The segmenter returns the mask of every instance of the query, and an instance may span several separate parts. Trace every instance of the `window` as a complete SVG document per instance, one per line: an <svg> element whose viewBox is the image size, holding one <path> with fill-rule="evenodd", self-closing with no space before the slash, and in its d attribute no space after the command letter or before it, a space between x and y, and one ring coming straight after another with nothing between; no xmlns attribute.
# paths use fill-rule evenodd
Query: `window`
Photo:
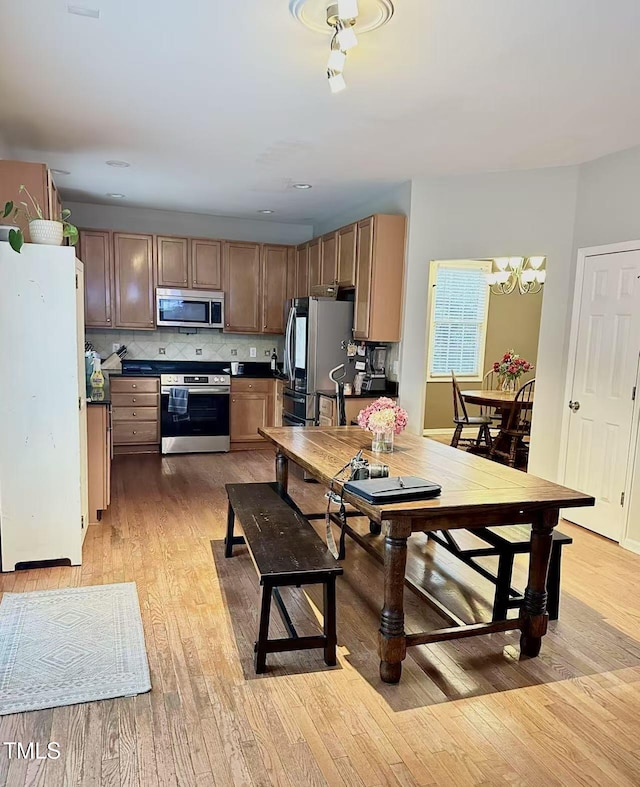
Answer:
<svg viewBox="0 0 640 787"><path fill-rule="evenodd" d="M430 311L430 350L428 370L428 379L432 381L450 377L452 370L459 377L469 380L482 380L483 373L489 294L486 275L491 269L491 261L459 260L455 261L432 261L430 269L431 300Z"/></svg>

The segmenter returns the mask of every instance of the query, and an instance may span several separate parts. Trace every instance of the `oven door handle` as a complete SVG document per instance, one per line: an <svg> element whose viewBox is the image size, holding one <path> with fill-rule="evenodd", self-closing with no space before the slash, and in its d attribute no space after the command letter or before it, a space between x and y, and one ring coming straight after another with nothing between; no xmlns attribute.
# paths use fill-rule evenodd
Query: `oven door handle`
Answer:
<svg viewBox="0 0 640 787"><path fill-rule="evenodd" d="M215 387L210 387L188 388L186 389L189 395L230 395L230 388L225 386L219 386ZM164 395L169 395L170 393L171 387L163 387L160 392ZM181 386L172 386L180 389L185 391L185 387Z"/></svg>
<svg viewBox="0 0 640 787"><path fill-rule="evenodd" d="M301 403L305 403L306 400L304 396L296 394L289 393L286 389L283 393L283 397L289 399L293 400L294 402Z"/></svg>

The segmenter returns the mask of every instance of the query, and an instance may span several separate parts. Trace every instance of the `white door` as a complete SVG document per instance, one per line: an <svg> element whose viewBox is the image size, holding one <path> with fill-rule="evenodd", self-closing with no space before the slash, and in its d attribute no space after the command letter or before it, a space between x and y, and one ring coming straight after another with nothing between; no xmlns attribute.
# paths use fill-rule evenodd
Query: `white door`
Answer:
<svg viewBox="0 0 640 787"><path fill-rule="evenodd" d="M626 251L586 257L581 292L577 293L579 300L577 342L572 390L568 405L571 409L564 484L596 497L596 507L566 510L562 513L565 518L616 541L622 538L625 519L624 497L629 463L632 459L631 441L640 348L640 251Z"/></svg>

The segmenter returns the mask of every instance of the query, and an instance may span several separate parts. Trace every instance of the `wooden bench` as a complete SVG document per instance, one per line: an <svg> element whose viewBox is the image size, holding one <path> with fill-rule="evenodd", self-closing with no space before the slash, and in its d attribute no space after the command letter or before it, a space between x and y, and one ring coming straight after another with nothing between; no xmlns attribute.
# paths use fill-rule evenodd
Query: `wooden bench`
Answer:
<svg viewBox="0 0 640 787"><path fill-rule="evenodd" d="M524 599L520 592L512 587L513 562L516 554L528 554L530 550L530 535L531 529L529 525L515 525L504 527L490 527L475 529L471 533L490 545L485 548L464 548L459 545L450 531L440 531L429 533L428 537L464 562L496 586L493 605L493 621L506 620L509 609L522 607ZM562 547L573 542L572 538L554 529L547 585L548 598L547 607L550 620L558 620L559 613ZM498 572L494 574L476 562L478 557L498 556Z"/></svg>
<svg viewBox="0 0 640 787"><path fill-rule="evenodd" d="M255 646L255 673L265 672L267 653L323 648L326 665L336 665L336 577L343 573L343 569L331 555L323 541L294 503L275 483L226 484L226 489L229 501L227 531L225 542L225 558L231 558L234 544L246 543L263 588L262 595L258 637ZM324 631L322 635L302 637L298 635L278 589L283 586L297 586L322 583L324 587ZM268 637L272 595L275 601L290 637L273 640ZM233 535L236 516L242 526L244 537Z"/></svg>

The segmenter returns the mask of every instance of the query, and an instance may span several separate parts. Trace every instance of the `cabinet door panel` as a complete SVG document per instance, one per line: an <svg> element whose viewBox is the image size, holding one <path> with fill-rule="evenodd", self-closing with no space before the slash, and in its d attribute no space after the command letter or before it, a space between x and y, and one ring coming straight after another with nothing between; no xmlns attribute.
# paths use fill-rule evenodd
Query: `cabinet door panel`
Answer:
<svg viewBox="0 0 640 787"><path fill-rule="evenodd" d="M104 231L91 231L81 230L80 235L80 244L78 254L84 265L85 301L85 326L113 328L112 301L112 288L113 274L111 252L111 233Z"/></svg>
<svg viewBox="0 0 640 787"><path fill-rule="evenodd" d="M239 393L232 396L230 414L230 433L231 441L261 441L262 439L257 431L259 427L267 426L270 418L269 405L271 398L268 394L260 393Z"/></svg>
<svg viewBox="0 0 640 787"><path fill-rule="evenodd" d="M187 288L189 284L188 269L188 242L186 238L169 237L157 236L157 278L158 286L165 287Z"/></svg>
<svg viewBox="0 0 640 787"><path fill-rule="evenodd" d="M192 239L191 244L192 284L194 289L222 290L222 243L216 240Z"/></svg>
<svg viewBox="0 0 640 787"><path fill-rule="evenodd" d="M225 303L225 332L259 333L261 329L261 299L260 244L232 242L225 242L223 256Z"/></svg>
<svg viewBox="0 0 640 787"><path fill-rule="evenodd" d="M284 333L284 303L286 299L288 263L288 248L284 246L278 246L264 245L262 252L262 289L263 301L262 306L263 318L262 331L269 333Z"/></svg>
<svg viewBox="0 0 640 787"><path fill-rule="evenodd" d="M338 268L337 279L340 285L344 287L351 287L355 286L356 269L356 253L357 225L353 224L343 228L338 233Z"/></svg>
<svg viewBox="0 0 640 787"><path fill-rule="evenodd" d="M373 245L373 219L369 218L357 224L357 244L356 283L354 317L354 334L356 338L366 339L368 335L369 322Z"/></svg>
<svg viewBox="0 0 640 787"><path fill-rule="evenodd" d="M310 242L308 251L309 279L309 289L307 294L310 294L312 287L321 284L321 259L320 238Z"/></svg>
<svg viewBox="0 0 640 787"><path fill-rule="evenodd" d="M337 234L333 232L322 237L321 242L321 284L326 285L334 284L337 280Z"/></svg>
<svg viewBox="0 0 640 787"><path fill-rule="evenodd" d="M309 244L305 244L296 248L296 297L299 298L307 297L309 293L309 267L308 263L309 253Z"/></svg>
<svg viewBox="0 0 640 787"><path fill-rule="evenodd" d="M293 246L288 248L287 267L286 300L291 300L297 297L297 275L296 250Z"/></svg>
<svg viewBox="0 0 640 787"><path fill-rule="evenodd" d="M153 238L149 235L139 235L120 233L114 233L115 307L115 327L152 329L155 324L154 313L155 291L155 283L153 257Z"/></svg>

